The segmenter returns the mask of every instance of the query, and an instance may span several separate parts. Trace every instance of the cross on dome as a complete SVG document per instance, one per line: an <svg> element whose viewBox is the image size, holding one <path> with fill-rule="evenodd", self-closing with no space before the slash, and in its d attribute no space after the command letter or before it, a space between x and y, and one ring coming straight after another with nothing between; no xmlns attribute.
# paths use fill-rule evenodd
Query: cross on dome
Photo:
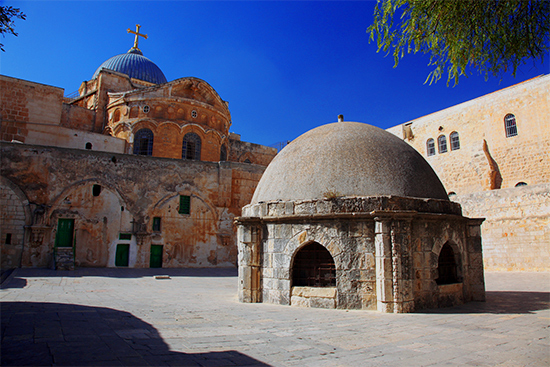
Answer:
<svg viewBox="0 0 550 367"><path fill-rule="evenodd" d="M147 34L143 34L139 33L140 27L142 27L138 24L136 24L136 31L132 31L129 27L127 30L128 33L131 33L135 35L134 46L129 51L136 50L141 52L141 50L139 50L138 45L139 36L144 37L142 38L146 39L148 38Z"/></svg>

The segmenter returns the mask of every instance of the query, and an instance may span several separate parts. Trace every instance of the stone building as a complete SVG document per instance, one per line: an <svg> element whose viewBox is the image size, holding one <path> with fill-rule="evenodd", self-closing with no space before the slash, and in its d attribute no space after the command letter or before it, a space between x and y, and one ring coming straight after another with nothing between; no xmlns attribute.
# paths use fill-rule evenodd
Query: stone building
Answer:
<svg viewBox="0 0 550 367"><path fill-rule="evenodd" d="M550 271L550 81L550 75L544 75L388 129L393 134L403 139L423 155L441 179L451 200L461 204L465 215L487 217L482 227L485 268L489 270L509 270Z"/></svg>
<svg viewBox="0 0 550 367"><path fill-rule="evenodd" d="M2 269L21 266L71 268L75 266L184 267L234 266L237 260L236 235L232 220L249 201L266 166L276 154L276 149L241 141L239 135L228 132L232 122L228 105L207 82L191 76L168 82L160 68L142 54L137 45L138 29L134 46L126 53L112 57L99 66L91 80L82 83L77 98L64 98L62 89L0 75L1 140L0 201L2 209L0 244L2 251Z"/></svg>
<svg viewBox="0 0 550 367"><path fill-rule="evenodd" d="M472 219L462 216L460 205L449 200L445 189L428 163L411 147L388 132L366 124L340 121L313 129L290 143L272 161L261 178L250 204L244 207L242 216L237 218L239 255L239 299L243 302L262 302L313 307L377 310L383 312L409 312L420 309L454 305L473 300L481 301L485 298L480 228L483 219Z"/></svg>

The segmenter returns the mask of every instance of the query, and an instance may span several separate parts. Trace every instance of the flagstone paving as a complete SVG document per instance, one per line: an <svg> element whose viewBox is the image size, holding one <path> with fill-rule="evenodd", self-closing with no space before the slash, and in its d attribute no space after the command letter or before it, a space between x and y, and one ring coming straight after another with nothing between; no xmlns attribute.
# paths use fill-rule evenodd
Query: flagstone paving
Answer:
<svg viewBox="0 0 550 367"><path fill-rule="evenodd" d="M16 269L2 285L0 300L2 322L1 366L72 365L132 366L137 365L164 366L493 366L550 366L550 273L486 273L487 302L476 302L456 307L410 314L383 314L369 311L312 309L265 304L242 304L237 301L237 269L78 269L74 271L56 271L45 269ZM155 279L154 275L169 275L171 279Z"/></svg>

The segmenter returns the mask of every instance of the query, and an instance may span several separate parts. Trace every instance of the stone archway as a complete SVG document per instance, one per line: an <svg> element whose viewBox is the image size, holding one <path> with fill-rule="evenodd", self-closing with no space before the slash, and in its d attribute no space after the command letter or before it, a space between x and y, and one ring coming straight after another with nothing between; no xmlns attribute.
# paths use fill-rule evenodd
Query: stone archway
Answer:
<svg viewBox="0 0 550 367"><path fill-rule="evenodd" d="M336 269L334 259L328 250L323 246L316 242L312 242L302 247L295 253L291 268L291 274L292 286L323 287L336 287Z"/></svg>

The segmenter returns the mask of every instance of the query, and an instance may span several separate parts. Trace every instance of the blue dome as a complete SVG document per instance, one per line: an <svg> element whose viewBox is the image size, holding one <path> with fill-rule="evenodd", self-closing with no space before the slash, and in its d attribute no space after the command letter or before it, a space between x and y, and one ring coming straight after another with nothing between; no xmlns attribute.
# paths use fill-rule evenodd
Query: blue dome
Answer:
<svg viewBox="0 0 550 367"><path fill-rule="evenodd" d="M100 67L95 72L92 79L95 79L98 75L101 69L107 69L126 74L130 77L141 80L157 84L167 83L167 79L159 67L150 60L142 55L141 51L133 48L127 53L114 56L102 63Z"/></svg>

